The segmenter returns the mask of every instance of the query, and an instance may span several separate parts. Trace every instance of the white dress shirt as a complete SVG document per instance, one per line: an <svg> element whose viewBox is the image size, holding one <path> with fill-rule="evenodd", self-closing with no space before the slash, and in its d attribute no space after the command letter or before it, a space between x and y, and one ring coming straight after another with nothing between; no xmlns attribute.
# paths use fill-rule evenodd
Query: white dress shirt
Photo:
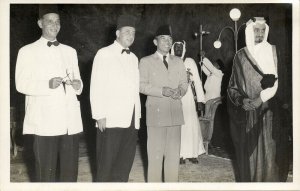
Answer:
<svg viewBox="0 0 300 191"><path fill-rule="evenodd" d="M156 52L157 54L162 61L163 61L163 56L165 55L163 55L157 51ZM169 60L169 55L171 54L168 53L164 56L166 56L166 60L169 64L168 58Z"/></svg>
<svg viewBox="0 0 300 191"><path fill-rule="evenodd" d="M121 53L124 48L115 40L114 43L109 46L103 48L98 51L94 59L91 79L90 96L92 115L93 119L97 120L106 118L106 128L117 127L126 128L130 126L133 110L135 107L135 128L139 129L139 120L141 116L139 92L139 81L138 60L134 53L127 54L126 52Z"/></svg>

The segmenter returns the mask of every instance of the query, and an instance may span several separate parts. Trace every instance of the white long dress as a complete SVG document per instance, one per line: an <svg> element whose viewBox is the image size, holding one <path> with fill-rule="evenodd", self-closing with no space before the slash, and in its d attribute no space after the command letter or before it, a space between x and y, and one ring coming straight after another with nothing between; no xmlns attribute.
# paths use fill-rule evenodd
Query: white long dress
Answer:
<svg viewBox="0 0 300 191"><path fill-rule="evenodd" d="M180 155L183 159L188 158L196 158L205 152L200 125L197 114L196 109L195 102L193 97L193 93L190 84L188 90L186 94L182 99L182 105L185 123L181 129L181 146ZM190 71L192 74L191 78L194 82L198 102L205 102L205 99L201 80L200 79L198 71L196 64L193 59L187 57L184 63L186 70L190 69Z"/></svg>

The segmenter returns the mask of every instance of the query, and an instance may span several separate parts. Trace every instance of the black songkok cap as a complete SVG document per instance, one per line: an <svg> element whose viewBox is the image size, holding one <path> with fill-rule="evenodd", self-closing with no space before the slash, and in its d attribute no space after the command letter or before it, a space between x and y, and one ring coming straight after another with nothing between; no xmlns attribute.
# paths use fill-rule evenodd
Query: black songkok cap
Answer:
<svg viewBox="0 0 300 191"><path fill-rule="evenodd" d="M39 5L39 18L41 18L46 14L50 13L54 13L59 14L57 5L55 4L43 4Z"/></svg>
<svg viewBox="0 0 300 191"><path fill-rule="evenodd" d="M163 25L159 27L156 32L155 36L163 35L167 35L172 36L172 34L171 27L168 25Z"/></svg>
<svg viewBox="0 0 300 191"><path fill-rule="evenodd" d="M135 28L135 26L136 20L134 16L130 15L121 15L118 17L117 26L117 30L123 27L127 26Z"/></svg>

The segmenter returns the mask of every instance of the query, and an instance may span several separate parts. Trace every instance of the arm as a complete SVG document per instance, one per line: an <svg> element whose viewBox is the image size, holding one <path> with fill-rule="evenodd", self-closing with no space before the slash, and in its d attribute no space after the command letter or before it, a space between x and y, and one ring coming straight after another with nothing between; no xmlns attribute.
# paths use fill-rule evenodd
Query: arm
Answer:
<svg viewBox="0 0 300 191"><path fill-rule="evenodd" d="M206 66L208 62L211 62L206 58L204 58L203 61L203 63L201 67L203 72L204 72L206 76L209 76L211 73Z"/></svg>
<svg viewBox="0 0 300 191"><path fill-rule="evenodd" d="M83 82L82 82L80 73L78 65L78 61L77 54L76 50L73 50L72 53L72 65L73 63L72 69L73 67L72 72L72 80L79 80L80 86L80 88L78 90L74 89L76 94L79 95L82 93L83 87Z"/></svg>
<svg viewBox="0 0 300 191"><path fill-rule="evenodd" d="M50 95L51 94L51 90L49 87L49 80L51 79L39 79L36 75L37 72L41 72L35 70L36 66L35 65L34 55L32 55L31 51L27 49L21 48L19 51L17 58L15 77L16 87L17 91L24 94L34 96L46 95Z"/></svg>
<svg viewBox="0 0 300 191"><path fill-rule="evenodd" d="M140 79L139 74L138 64L138 60L136 57L136 64L135 77L136 75L135 82L135 86L137 89L135 106L135 110L137 113L138 118L141 118L141 105L140 101L139 88L139 82L140 84L139 79Z"/></svg>
<svg viewBox="0 0 300 191"><path fill-rule="evenodd" d="M140 79L140 93L142 93L149 96L162 97L163 97L162 93L162 89L163 87L156 86L150 83L149 66L149 64L143 59L142 58L139 65Z"/></svg>
<svg viewBox="0 0 300 191"><path fill-rule="evenodd" d="M237 54L234 59L232 69L232 73L229 82L227 90L228 97L229 97L231 102L236 106L240 106L243 105L243 99L246 98L245 93L243 94L240 92L244 91L240 88L242 83L244 83L243 80L244 78L242 77L240 65L241 64L239 60Z"/></svg>
<svg viewBox="0 0 300 191"><path fill-rule="evenodd" d="M210 75L211 73L216 76L221 77L223 76L223 73L221 71L214 67L214 65L206 58L204 58L203 62L205 67L203 68L206 68L209 72Z"/></svg>
<svg viewBox="0 0 300 191"><path fill-rule="evenodd" d="M263 103L264 102L265 102L272 98L275 94L278 88L278 80L275 81L277 82L275 82L273 87L269 88L266 89L261 91L260 93L260 97Z"/></svg>
<svg viewBox="0 0 300 191"><path fill-rule="evenodd" d="M106 105L106 101L109 97L108 87L109 85L108 81L109 79L109 73L107 70L106 62L103 54L100 49L100 51L98 51L94 59L91 77L90 92L90 98L92 114L92 118L96 120L106 118L106 109L108 106Z"/></svg>

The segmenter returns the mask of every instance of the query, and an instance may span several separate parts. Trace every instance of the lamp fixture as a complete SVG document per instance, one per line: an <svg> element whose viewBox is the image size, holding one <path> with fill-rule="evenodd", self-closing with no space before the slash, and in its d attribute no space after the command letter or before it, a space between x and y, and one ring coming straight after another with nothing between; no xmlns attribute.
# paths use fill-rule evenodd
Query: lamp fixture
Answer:
<svg viewBox="0 0 300 191"><path fill-rule="evenodd" d="M237 47L238 33L242 25L246 24L244 22L238 29L237 24L237 22L240 18L241 17L241 13L239 9L235 8L234 8L230 11L229 15L232 20L233 22L234 20L234 28L227 26L223 27L219 34L218 38L213 44L216 49L219 49L222 45L222 43L220 39L222 33L225 29L229 29L233 32L234 36L235 50L236 53L237 51Z"/></svg>

